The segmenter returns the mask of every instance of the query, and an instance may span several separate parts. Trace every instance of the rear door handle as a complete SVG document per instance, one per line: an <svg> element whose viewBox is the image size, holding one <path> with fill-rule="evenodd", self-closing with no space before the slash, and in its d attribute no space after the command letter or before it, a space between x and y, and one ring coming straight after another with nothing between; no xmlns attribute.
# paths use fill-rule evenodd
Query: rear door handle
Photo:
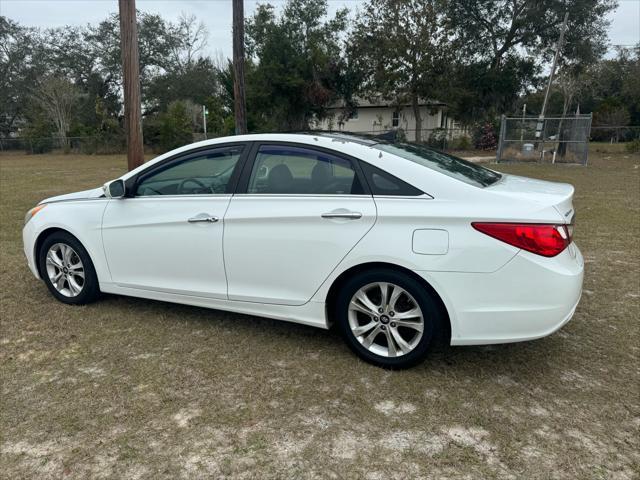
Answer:
<svg viewBox="0 0 640 480"><path fill-rule="evenodd" d="M200 214L190 218L188 220L189 223L196 223L203 222L214 223L219 221L219 218L208 214Z"/></svg>
<svg viewBox="0 0 640 480"><path fill-rule="evenodd" d="M324 213L320 216L323 218L330 219L335 218L354 219L358 219L362 217L362 213L358 212L327 212L329 213Z"/></svg>

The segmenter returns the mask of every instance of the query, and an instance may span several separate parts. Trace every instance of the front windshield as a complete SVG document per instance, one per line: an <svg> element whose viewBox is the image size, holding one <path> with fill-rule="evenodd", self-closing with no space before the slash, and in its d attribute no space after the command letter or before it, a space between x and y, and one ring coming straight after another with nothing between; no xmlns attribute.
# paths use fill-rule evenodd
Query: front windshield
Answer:
<svg viewBox="0 0 640 480"><path fill-rule="evenodd" d="M459 158L418 144L406 143L377 143L371 146L384 152L393 154L449 176L474 186L485 187L497 182L501 177L499 173Z"/></svg>

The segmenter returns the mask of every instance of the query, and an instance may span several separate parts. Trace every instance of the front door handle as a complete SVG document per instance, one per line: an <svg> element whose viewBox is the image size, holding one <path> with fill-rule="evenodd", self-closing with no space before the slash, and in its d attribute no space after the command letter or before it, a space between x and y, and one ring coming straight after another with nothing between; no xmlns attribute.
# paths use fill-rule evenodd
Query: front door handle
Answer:
<svg viewBox="0 0 640 480"><path fill-rule="evenodd" d="M203 222L214 223L219 221L219 218L208 214L200 214L196 216L189 218L188 221L190 223L196 223Z"/></svg>
<svg viewBox="0 0 640 480"><path fill-rule="evenodd" d="M353 219L358 219L362 217L362 213L358 212L327 212L329 213L324 213L320 216L323 218L330 219L334 218Z"/></svg>

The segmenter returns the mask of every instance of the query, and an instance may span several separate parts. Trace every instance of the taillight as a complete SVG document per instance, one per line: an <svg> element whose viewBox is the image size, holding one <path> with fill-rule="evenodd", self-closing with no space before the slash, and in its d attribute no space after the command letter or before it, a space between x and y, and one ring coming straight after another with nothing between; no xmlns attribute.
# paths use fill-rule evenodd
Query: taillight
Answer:
<svg viewBox="0 0 640 480"><path fill-rule="evenodd" d="M552 257L557 255L563 251L572 241L569 225L561 224L555 225L549 224L494 223L473 222L472 225L475 229L485 234L521 249L540 255L547 257Z"/></svg>

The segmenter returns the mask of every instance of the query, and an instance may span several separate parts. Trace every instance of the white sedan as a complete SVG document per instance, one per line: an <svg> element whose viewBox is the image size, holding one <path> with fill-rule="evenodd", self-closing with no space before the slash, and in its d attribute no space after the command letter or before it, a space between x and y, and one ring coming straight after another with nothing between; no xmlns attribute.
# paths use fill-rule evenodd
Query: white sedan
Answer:
<svg viewBox="0 0 640 480"><path fill-rule="evenodd" d="M526 341L549 335L570 320L580 299L583 279L583 257L573 241L573 186L499 173L417 144L383 142L358 136L314 133L310 134L268 134L227 137L197 143L166 153L100 188L46 199L27 213L23 232L24 250L32 273L43 280L55 298L67 304L83 304L96 299L100 292L133 296L269 317L324 328L335 324L352 350L368 362L387 367L407 367L423 359L434 337L440 335L456 346Z"/></svg>

